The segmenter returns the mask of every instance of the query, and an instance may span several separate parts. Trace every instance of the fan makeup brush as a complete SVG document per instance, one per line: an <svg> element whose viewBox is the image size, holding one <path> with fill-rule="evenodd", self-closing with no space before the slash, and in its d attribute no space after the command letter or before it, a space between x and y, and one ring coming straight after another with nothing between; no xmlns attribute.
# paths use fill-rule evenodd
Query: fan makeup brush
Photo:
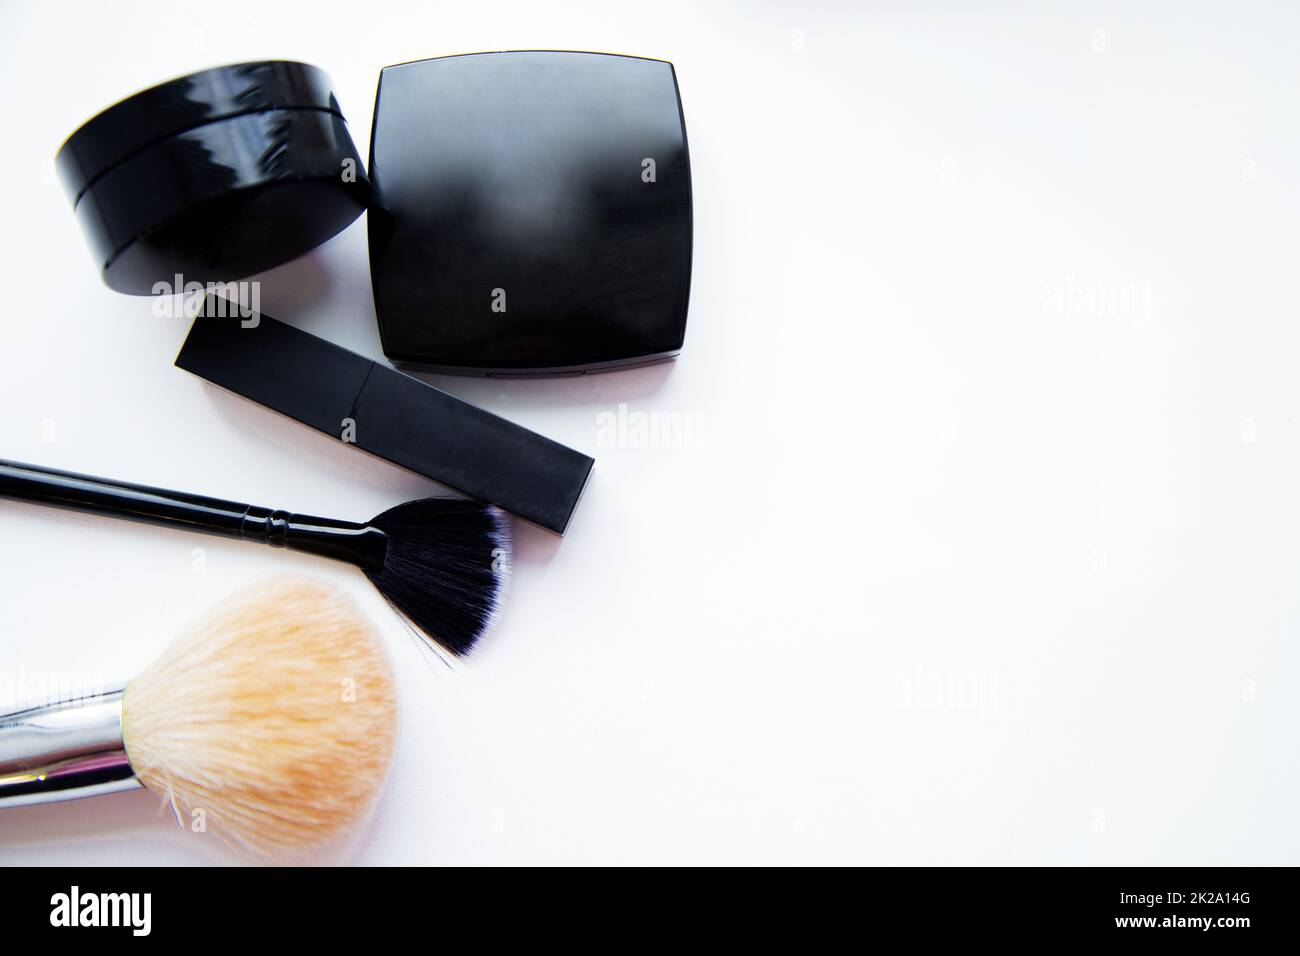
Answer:
<svg viewBox="0 0 1300 956"><path fill-rule="evenodd" d="M187 831L201 811L205 831L216 834L248 857L269 862L325 845L365 818L385 781L393 758L397 731L396 687L387 657L368 621L347 595L331 584L304 578L279 578L249 589L224 602L120 690L0 715L0 808L50 802L145 787L167 800Z"/></svg>
<svg viewBox="0 0 1300 956"><path fill-rule="evenodd" d="M426 498L403 503L378 515L365 524L306 515L0 460L0 496L58 507L203 532L327 557L357 565L391 605L437 644L456 656L468 652L498 614L510 570L511 548L509 518L497 507L457 498Z"/></svg>

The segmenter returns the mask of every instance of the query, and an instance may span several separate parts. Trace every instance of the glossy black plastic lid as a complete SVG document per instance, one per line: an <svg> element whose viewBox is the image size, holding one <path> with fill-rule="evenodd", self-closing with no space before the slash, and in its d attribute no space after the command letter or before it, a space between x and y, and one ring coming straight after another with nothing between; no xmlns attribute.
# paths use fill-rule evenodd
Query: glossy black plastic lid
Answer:
<svg viewBox="0 0 1300 956"><path fill-rule="evenodd" d="M56 155L56 166L66 191L74 202L96 178L132 155L165 138L215 120L268 109L315 109L340 113L328 75L313 65L290 61L258 61L213 68L169 81L127 98L92 118L70 136Z"/></svg>
<svg viewBox="0 0 1300 956"><path fill-rule="evenodd" d="M684 123L673 66L665 61L602 54L565 52L507 52L439 58L388 67L381 72L372 132L370 170L374 191L368 226L373 287L384 351L397 362L464 372L553 372L645 362L677 353L684 341L690 278L692 234L690 172Z"/></svg>
<svg viewBox="0 0 1300 956"><path fill-rule="evenodd" d="M151 294L157 282L172 285L175 275L203 283L228 281L268 269L299 256L342 230L364 211L370 189L343 119L335 113L311 110L257 112L207 124L164 140L111 169L86 190L74 210L108 286L128 294ZM345 161L351 163L357 177L349 181L341 173Z"/></svg>

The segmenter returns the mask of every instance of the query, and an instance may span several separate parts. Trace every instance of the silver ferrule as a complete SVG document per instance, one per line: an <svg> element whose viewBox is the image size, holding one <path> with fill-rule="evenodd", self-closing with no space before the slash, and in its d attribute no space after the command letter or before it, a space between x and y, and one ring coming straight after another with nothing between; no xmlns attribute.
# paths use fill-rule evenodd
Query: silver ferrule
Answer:
<svg viewBox="0 0 1300 956"><path fill-rule="evenodd" d="M123 687L110 691L0 715L0 808L64 800L132 789L142 786L132 769L125 750L122 726Z"/></svg>

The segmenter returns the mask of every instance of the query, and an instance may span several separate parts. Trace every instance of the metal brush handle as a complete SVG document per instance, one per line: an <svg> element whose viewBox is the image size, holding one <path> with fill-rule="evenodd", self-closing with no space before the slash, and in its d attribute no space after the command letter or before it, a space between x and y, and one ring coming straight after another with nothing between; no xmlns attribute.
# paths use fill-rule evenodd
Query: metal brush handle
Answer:
<svg viewBox="0 0 1300 956"><path fill-rule="evenodd" d="M366 568L382 568L387 549L387 535L372 526L269 509L247 504L117 481L0 459L0 496L64 508L207 533L311 553L348 562Z"/></svg>
<svg viewBox="0 0 1300 956"><path fill-rule="evenodd" d="M126 753L122 728L122 687L111 691L0 715L0 808L57 801L139 788L143 785L135 775Z"/></svg>

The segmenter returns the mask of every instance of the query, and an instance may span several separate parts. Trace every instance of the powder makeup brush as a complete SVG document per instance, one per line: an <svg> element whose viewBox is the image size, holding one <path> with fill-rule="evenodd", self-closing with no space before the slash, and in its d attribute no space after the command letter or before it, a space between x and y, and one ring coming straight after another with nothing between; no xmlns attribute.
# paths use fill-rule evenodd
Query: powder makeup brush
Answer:
<svg viewBox="0 0 1300 956"><path fill-rule="evenodd" d="M179 821L188 831L201 814L204 826L247 855L267 861L323 845L365 817L384 783L394 754L397 725L396 691L390 664L369 623L348 596L330 584L303 578L280 578L240 593L218 607L121 690L0 715L0 807L48 802L145 787L169 801Z"/></svg>
<svg viewBox="0 0 1300 956"><path fill-rule="evenodd" d="M497 507L457 498L425 498L401 504L378 515L365 524L304 515L7 461L0 459L0 496L245 540L310 553L356 564L390 603L424 633L454 655L465 654L491 624L497 614L509 576L511 552L509 518Z"/></svg>

